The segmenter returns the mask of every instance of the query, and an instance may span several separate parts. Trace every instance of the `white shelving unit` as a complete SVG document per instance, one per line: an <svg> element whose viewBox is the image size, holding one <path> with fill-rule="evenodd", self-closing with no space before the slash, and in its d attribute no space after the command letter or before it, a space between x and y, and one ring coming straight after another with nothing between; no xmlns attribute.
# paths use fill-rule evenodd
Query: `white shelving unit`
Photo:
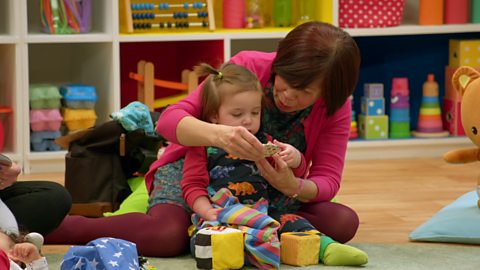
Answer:
<svg viewBox="0 0 480 270"><path fill-rule="evenodd" d="M53 152L30 152L30 138L28 92L30 84L47 82L51 83L78 82L96 85L99 98L95 109L98 115L97 123L108 120L109 114L120 109L120 62L121 56L120 48L122 44L142 42L201 41L222 41L225 61L240 50L253 49L273 51L279 39L283 38L290 29L286 28L251 29L229 31L220 29L215 32L162 34L143 34L125 35L119 33L119 0L111 0L93 1L92 28L90 33L74 35L49 35L41 31L39 0L0 0L0 72L2 76L0 83L0 106L10 106L15 110L10 119L6 119L6 140L4 152L24 167L24 173L64 170L64 159L65 151ZM349 159L392 158L408 158L420 156L439 156L447 150L471 145L468 139L460 137L437 139L416 139L373 141L353 141L349 143L347 155ZM352 36L358 37L404 35L427 35L431 34L480 32L480 25L415 26L415 15L418 1L408 0L404 24L396 28L373 29L348 29ZM338 4L336 0L333 8L337 10Z"/></svg>

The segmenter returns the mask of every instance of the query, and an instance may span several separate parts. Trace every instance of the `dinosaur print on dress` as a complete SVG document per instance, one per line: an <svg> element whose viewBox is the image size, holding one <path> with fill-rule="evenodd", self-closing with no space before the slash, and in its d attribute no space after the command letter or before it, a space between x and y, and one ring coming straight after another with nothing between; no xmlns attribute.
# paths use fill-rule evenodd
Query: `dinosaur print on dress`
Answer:
<svg viewBox="0 0 480 270"><path fill-rule="evenodd" d="M254 162L231 157L227 152L219 148L208 147L207 151L208 155L208 168L210 179L209 190L218 191L219 189L227 187L239 200L242 204L251 204L263 198L268 200L268 191L267 193L268 184L264 178L260 176L259 171Z"/></svg>
<svg viewBox="0 0 480 270"><path fill-rule="evenodd" d="M244 182L236 183L228 182L228 189L236 191L235 192L234 196L240 196L251 195L257 192L252 184L248 182Z"/></svg>

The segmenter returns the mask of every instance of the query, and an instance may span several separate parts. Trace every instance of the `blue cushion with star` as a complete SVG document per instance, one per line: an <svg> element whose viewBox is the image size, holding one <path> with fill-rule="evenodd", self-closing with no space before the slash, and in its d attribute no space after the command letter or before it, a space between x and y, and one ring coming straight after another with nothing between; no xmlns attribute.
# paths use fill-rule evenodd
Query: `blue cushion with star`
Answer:
<svg viewBox="0 0 480 270"><path fill-rule="evenodd" d="M478 197L476 190L465 194L460 197L452 203L442 209L429 220L417 228L410 234L409 238L411 241L434 242L459 243L468 244L480 244L480 209L477 205Z"/></svg>

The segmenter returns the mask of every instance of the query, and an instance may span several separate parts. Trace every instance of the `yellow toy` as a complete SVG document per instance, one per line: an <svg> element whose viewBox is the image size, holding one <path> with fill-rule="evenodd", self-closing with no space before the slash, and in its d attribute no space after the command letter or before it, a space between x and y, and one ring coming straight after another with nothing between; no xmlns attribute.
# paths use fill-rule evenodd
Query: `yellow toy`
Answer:
<svg viewBox="0 0 480 270"><path fill-rule="evenodd" d="M461 122L466 134L469 138L477 147L465 149L460 149L449 151L443 155L444 160L450 163L468 163L478 161L480 161L480 78L480 73L471 67L464 66L457 69L452 78L452 83L455 89L462 98L461 105ZM480 198L477 204L480 209ZM480 192L477 187L477 193Z"/></svg>

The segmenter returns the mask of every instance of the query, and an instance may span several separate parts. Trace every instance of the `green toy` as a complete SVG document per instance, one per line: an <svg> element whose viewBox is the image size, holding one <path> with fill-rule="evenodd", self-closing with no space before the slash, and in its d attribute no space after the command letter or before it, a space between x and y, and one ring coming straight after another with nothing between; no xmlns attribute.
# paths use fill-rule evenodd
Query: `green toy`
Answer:
<svg viewBox="0 0 480 270"><path fill-rule="evenodd" d="M148 192L145 184L144 177L136 177L128 179L128 184L131 188L132 192L120 205L118 210L114 212L106 212L102 214L105 216L112 216L134 212L146 213L148 206Z"/></svg>

